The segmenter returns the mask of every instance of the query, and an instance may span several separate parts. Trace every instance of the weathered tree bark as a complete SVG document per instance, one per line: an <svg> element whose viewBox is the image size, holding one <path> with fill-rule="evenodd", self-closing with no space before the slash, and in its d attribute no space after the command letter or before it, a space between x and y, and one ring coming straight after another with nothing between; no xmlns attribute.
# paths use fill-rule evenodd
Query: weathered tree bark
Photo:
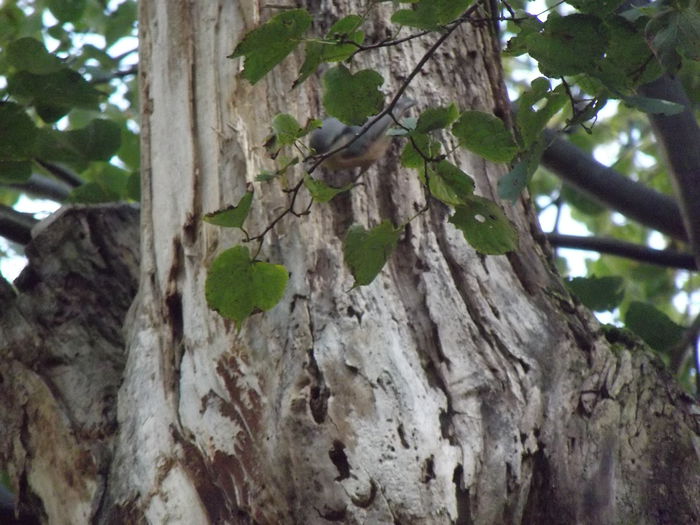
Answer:
<svg viewBox="0 0 700 525"><path fill-rule="evenodd" d="M695 523L700 520L697 406L680 392L655 358L616 331L606 331L563 290L549 260L527 198L506 210L521 233L520 249L509 257L479 257L447 221L447 211L434 203L429 212L411 223L389 263L373 284L347 293L353 281L342 262L341 237L352 222L373 226L386 217L398 223L413 214L426 199L418 180L391 156L367 173L364 185L324 206L314 206L310 217L281 221L261 253L291 270L289 289L280 306L248 320L240 332L206 307L203 289L208 264L219 251L242 239L233 233L202 223L202 214L235 202L251 184L257 197L246 229L257 234L288 202L279 185L252 182L266 162L261 148L271 116L283 110L303 118L319 114L319 86L315 80L289 93L301 57L293 57L254 87L236 76L240 63L226 59L244 33L272 14L257 3L207 0L160 2L141 1L142 193L140 285L126 322L126 349L103 346L116 337L85 319L94 348L114 359L91 363L91 371L110 370L83 391L56 391L45 368L15 378L25 334L34 336L32 316L3 339L3 417L15 425L3 427L2 452L21 484L21 495L53 523L393 523L397 524L594 523ZM410 91L421 107L456 99L462 106L507 115L500 66L486 27L457 30ZM403 49L385 49L360 63L383 71L390 92L430 44L414 40ZM492 197L503 169L461 152L455 160L476 179L479 194ZM86 302L84 315L102 323L124 312L110 291L102 304ZM322 17L320 31L355 2L312 1L312 11ZM371 40L386 35L383 3L366 28ZM52 356L58 349L70 365L72 333L40 350ZM98 395L119 388L117 400ZM101 432L83 432L85 419ZM60 253L46 263L59 265Z"/></svg>

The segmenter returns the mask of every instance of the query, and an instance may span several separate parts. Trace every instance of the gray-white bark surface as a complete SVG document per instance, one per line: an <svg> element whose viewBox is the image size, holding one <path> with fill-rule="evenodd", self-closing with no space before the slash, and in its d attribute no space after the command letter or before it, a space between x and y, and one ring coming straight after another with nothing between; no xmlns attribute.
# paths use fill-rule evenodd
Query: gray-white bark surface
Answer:
<svg viewBox="0 0 700 525"><path fill-rule="evenodd" d="M617 331L605 331L563 289L550 264L527 198L505 209L520 231L520 250L508 256L482 257L446 221L448 212L435 202L428 213L411 223L383 272L371 285L348 292L353 281L342 260L341 237L352 222L373 226L386 217L399 224L420 208L426 199L416 175L398 167L395 152L367 173L364 185L324 206L314 206L310 217L282 220L264 245L260 256L290 269L290 284L284 300L270 312L250 318L240 331L206 307L203 290L207 267L217 253L242 239L236 234L201 222L202 214L236 202L251 185L257 196L246 229L257 234L288 202L279 185L254 183L255 174L268 165L262 147L272 115L283 110L299 117L319 116L318 81L289 92L302 57L294 56L254 87L237 76L241 62L226 59L244 33L273 13L256 2L201 1L141 2L141 97L143 108L141 268L139 292L126 321L127 344L109 464L84 481L105 488L99 507L91 506L96 488L74 497L75 507L96 522L313 524L338 523L414 524L577 523L694 523L700 520L697 406L678 389L653 357ZM507 116L498 61L485 28L458 30L409 91L421 109L453 99L467 107ZM379 68L392 91L433 40L363 58L362 66ZM506 169L460 153L453 159L476 180L478 193L493 198L497 179ZM321 15L320 34L352 2L313 2L312 13ZM57 477L65 466L36 464L21 455L14 458L19 475L40 467ZM365 28L371 39L385 36L385 24L373 14ZM29 478L27 487L42 498L52 498ZM66 409L56 406L49 413L57 419Z"/></svg>
<svg viewBox="0 0 700 525"><path fill-rule="evenodd" d="M33 229L33 239L25 249L29 264L16 281L14 290L3 280L0 301L0 463L7 466L21 501L32 508L32 513L52 523L63 524L87 523L99 507L106 480L105 474L111 462L112 440L117 429L116 400L125 362L122 328L125 314L135 295L138 277L138 211L134 206L117 205L91 207L63 208Z"/></svg>

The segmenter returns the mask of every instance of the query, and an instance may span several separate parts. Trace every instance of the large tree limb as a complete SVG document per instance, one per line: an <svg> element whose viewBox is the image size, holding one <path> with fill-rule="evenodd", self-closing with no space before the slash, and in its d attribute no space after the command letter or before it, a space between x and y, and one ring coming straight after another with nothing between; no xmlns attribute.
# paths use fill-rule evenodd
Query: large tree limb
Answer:
<svg viewBox="0 0 700 525"><path fill-rule="evenodd" d="M677 115L667 116L652 113L649 117L657 139L667 159L671 177L675 184L685 227L696 260L700 265L700 128L691 109L690 102L679 80L664 75L658 79L639 88L641 94L648 97L663 99L683 105L685 110Z"/></svg>
<svg viewBox="0 0 700 525"><path fill-rule="evenodd" d="M693 255L672 250L659 250L636 244L616 239L567 235L554 233L550 233L545 235L552 246L566 248L594 251L627 258L642 262L681 269L698 270Z"/></svg>
<svg viewBox="0 0 700 525"><path fill-rule="evenodd" d="M19 212L7 206L0 205L0 236L4 237L11 241L19 244L26 245L31 239L31 228L36 224L37 220L33 218L30 214Z"/></svg>
<svg viewBox="0 0 700 525"><path fill-rule="evenodd" d="M8 185L11 187L22 191L34 197L53 200L58 202L62 202L66 200L70 193L70 189L66 184L39 174L32 174L30 178L25 183L17 183Z"/></svg>
<svg viewBox="0 0 700 525"><path fill-rule="evenodd" d="M573 186L605 205L644 225L681 240L687 239L680 210L674 199L653 190L624 176L616 171L596 161L579 148L557 136L555 131L545 130L545 139L551 143L542 156L542 165Z"/></svg>

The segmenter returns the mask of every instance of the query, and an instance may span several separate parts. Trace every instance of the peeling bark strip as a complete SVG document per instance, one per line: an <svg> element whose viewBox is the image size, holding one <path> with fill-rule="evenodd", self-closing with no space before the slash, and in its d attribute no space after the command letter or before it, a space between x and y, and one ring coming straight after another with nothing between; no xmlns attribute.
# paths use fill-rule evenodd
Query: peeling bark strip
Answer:
<svg viewBox="0 0 700 525"><path fill-rule="evenodd" d="M520 249L506 257L479 257L449 223L439 204L411 224L386 268L373 284L347 293L353 280L343 263L340 237L350 224L375 225L384 219L403 220L426 202L416 175L399 168L394 154L367 172L364 184L301 220L282 220L262 249L266 257L290 269L289 294L270 312L250 318L240 332L206 307L203 290L207 267L215 255L240 239L200 221L202 214L237 201L266 163L260 150L275 112L321 117L316 79L288 93L303 58L296 54L253 87L238 77L239 63L226 59L245 32L273 13L261 3L226 0L140 1L143 206L140 290L126 321L126 355L122 354L119 327L133 287L135 256L124 239L136 237L132 227L119 224L104 231L80 214L70 214L72 242L53 243L47 270L25 278L19 298L0 288L3 308L3 345L1 443L24 502L50 523L315 524L691 524L700 522L699 407L677 389L655 358L637 345L610 337L567 295L533 235L539 232L526 199L505 210L520 231ZM409 91L420 109L457 99L463 109L505 108L499 63L486 27L458 29ZM405 47L359 56L354 68L375 67L385 75L387 92L396 87L405 65L415 63L432 41L413 39ZM245 227L260 232L287 202L279 184L255 185L257 198ZM492 196L505 168L457 151L454 161L476 180L478 194ZM308 2L321 33L358 4L347 0ZM364 28L371 39L388 35L389 3L379 3ZM56 299L42 300L46 283L57 286ZM85 374L85 382L68 381L76 371ZM76 258L79 248L94 256Z"/></svg>
<svg viewBox="0 0 700 525"><path fill-rule="evenodd" d="M17 296L9 287L2 296L0 313L0 462L17 484L14 488L23 506L31 505L30 513L52 523L87 523L98 507L103 496L112 454L113 439L117 430L116 401L125 361L122 323L136 291L138 270L138 211L134 206L116 205L91 207L63 208L32 231L34 238L25 250L30 263L15 282Z"/></svg>

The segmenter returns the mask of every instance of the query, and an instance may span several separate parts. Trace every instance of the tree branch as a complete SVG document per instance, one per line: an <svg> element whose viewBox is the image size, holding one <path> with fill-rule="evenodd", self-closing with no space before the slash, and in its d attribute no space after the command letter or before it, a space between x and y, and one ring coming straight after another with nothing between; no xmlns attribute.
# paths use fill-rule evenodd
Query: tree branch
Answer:
<svg viewBox="0 0 700 525"><path fill-rule="evenodd" d="M11 241L25 246L31 239L31 229L38 221L29 214L16 211L9 206L0 205L0 236L4 237Z"/></svg>
<svg viewBox="0 0 700 525"><path fill-rule="evenodd" d="M596 161L577 147L559 137L555 131L545 130L545 138L550 144L542 156L541 164L573 186L605 205L644 225L681 240L688 240L680 210L674 199L651 189L626 177L614 170Z"/></svg>
<svg viewBox="0 0 700 525"><path fill-rule="evenodd" d="M60 202L66 201L70 193L70 189L65 184L45 176L38 174L33 174L26 182L22 183L9 184L9 187L17 189L38 198L43 198Z"/></svg>
<svg viewBox="0 0 700 525"><path fill-rule="evenodd" d="M594 237L587 237L550 233L545 235L552 246L557 247L594 251L611 255L623 257L646 263L675 268L697 271L698 267L694 260L693 255L672 250L659 250L615 239Z"/></svg>
<svg viewBox="0 0 700 525"><path fill-rule="evenodd" d="M58 179L66 183L71 187L77 187L85 183L80 177L69 170L59 165L44 161L40 159L34 159L38 164Z"/></svg>
<svg viewBox="0 0 700 525"><path fill-rule="evenodd" d="M654 81L642 86L637 90L644 96L666 100L683 105L685 111L668 117L660 114L650 114L649 118L658 142L662 147L668 162L670 175L674 181L683 216L683 220L696 261L700 265L700 128L691 109L690 102L679 80L665 75Z"/></svg>

